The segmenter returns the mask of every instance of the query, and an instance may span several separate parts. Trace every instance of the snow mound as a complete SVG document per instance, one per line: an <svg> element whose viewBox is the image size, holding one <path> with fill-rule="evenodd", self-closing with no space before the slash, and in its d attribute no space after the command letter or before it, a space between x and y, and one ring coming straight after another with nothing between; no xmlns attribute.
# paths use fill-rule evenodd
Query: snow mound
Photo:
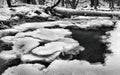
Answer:
<svg viewBox="0 0 120 75"><path fill-rule="evenodd" d="M70 61L56 60L55 61L54 60L48 68L47 67L48 73L47 74L52 75L56 74L54 75L100 75L98 74L97 74L88 67L91 67L89 63L85 61L80 61L76 60Z"/></svg>
<svg viewBox="0 0 120 75"><path fill-rule="evenodd" d="M13 43L14 37L15 36L4 36L6 37L2 37L1 40L6 43Z"/></svg>
<svg viewBox="0 0 120 75"><path fill-rule="evenodd" d="M53 61L59 56L60 52L57 52L51 55L45 56L38 56L33 54L29 54L23 55L21 57L21 61L26 62L41 61L44 62L52 62Z"/></svg>
<svg viewBox="0 0 120 75"><path fill-rule="evenodd" d="M96 28L104 26L106 27L110 27L114 25L114 23L110 20L100 19L96 19L98 20L90 20L84 23L79 24L75 24L79 27L82 28Z"/></svg>
<svg viewBox="0 0 120 75"><path fill-rule="evenodd" d="M13 35L19 32L17 31L19 30L13 29L6 29L4 30L0 30L0 37L8 36Z"/></svg>
<svg viewBox="0 0 120 75"><path fill-rule="evenodd" d="M25 37L23 38L18 38L15 43L13 47L13 50L19 53L23 53L24 54L30 52L31 50L39 45L39 40L29 37Z"/></svg>
<svg viewBox="0 0 120 75"><path fill-rule="evenodd" d="M8 68L2 75L41 75L42 73L43 72L39 72L45 68L46 67L40 64L22 64L20 65Z"/></svg>
<svg viewBox="0 0 120 75"><path fill-rule="evenodd" d="M32 32L25 32L21 33L23 32L17 34L15 37L23 37L27 36L39 39L44 40L52 41L60 39L65 37L66 36L73 34L68 30L66 29L48 29L42 28L37 30L36 30Z"/></svg>
<svg viewBox="0 0 120 75"><path fill-rule="evenodd" d="M25 23L18 26L14 26L13 28L21 32L21 31L25 31L31 29L37 29L46 27L50 27L58 25L58 26L63 27L69 26L73 26L75 24L73 24L69 21L64 21L66 22L60 21L56 21L54 22L39 22L29 23Z"/></svg>
<svg viewBox="0 0 120 75"><path fill-rule="evenodd" d="M9 60L17 58L16 52L12 50L8 51L2 51L0 54L0 58L5 60Z"/></svg>
<svg viewBox="0 0 120 75"><path fill-rule="evenodd" d="M120 57L120 47L119 49L120 44L119 39L120 41L120 22L119 20L116 24L116 27L113 31L107 32L110 33L111 36L110 37L107 41L111 43L108 45L108 48L114 53L112 55L107 57L106 64L109 66L113 66L114 68L118 67L116 68L120 67L119 63L120 63L119 59Z"/></svg>
<svg viewBox="0 0 120 75"><path fill-rule="evenodd" d="M65 39L58 40L58 41L45 44L45 46L41 46L36 48L32 50L32 53L39 55L49 55L53 54L57 52L68 52L72 50L74 50L73 53L74 51L77 52L73 49L79 46L79 43L76 41L70 38L63 38ZM79 47L78 51L79 49L79 51L84 50L83 47Z"/></svg>
<svg viewBox="0 0 120 75"><path fill-rule="evenodd" d="M10 12L9 8L0 8L0 21L4 21L10 19L11 15L11 10Z"/></svg>

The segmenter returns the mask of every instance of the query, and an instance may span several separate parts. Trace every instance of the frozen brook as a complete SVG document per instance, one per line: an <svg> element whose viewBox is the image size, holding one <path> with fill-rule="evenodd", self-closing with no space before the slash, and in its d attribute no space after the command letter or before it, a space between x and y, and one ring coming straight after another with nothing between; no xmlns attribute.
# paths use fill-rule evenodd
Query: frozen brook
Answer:
<svg viewBox="0 0 120 75"><path fill-rule="evenodd" d="M78 23L64 22L60 21L50 22L44 22L38 23L40 22L32 23L25 23L18 26L16 26L10 29L1 30L0 32L0 36L3 47L5 46L3 45L7 46L8 49L7 49L1 50L0 54L0 58L4 60L0 60L2 62L6 61L4 62L6 63L0 63L0 64L4 64L0 69L0 74L2 71L2 75L119 75L120 73L120 64L119 66L120 60L119 62L120 55L119 44L120 36L119 31L120 33L120 23L119 21L115 23L115 27L114 30L108 28L110 28L114 25L113 21L109 20L89 20L84 23L76 24ZM104 54L108 52L106 52L106 48L107 48L113 53ZM111 42L108 44L103 44L103 42ZM109 38L108 39L106 34L110 34ZM102 35L104 39L106 38L107 40L100 39L102 38ZM1 48L2 49L2 46L0 46Z"/></svg>

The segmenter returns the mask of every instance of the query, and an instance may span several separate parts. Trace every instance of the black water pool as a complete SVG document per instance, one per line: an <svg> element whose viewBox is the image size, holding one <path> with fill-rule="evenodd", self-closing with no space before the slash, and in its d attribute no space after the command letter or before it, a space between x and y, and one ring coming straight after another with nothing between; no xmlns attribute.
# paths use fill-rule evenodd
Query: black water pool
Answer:
<svg viewBox="0 0 120 75"><path fill-rule="evenodd" d="M108 53L112 53L109 49L108 51L107 44L108 43L104 43L100 40L102 40L101 37L101 36L105 35L103 36L109 36L104 33L113 29L111 28L113 27L104 28L104 26L102 30L102 28L94 30L90 29L91 30L77 29L78 30L74 29L70 29L70 30L72 33L72 38L78 41L80 45L84 47L86 49L83 51L79 53L81 54L79 54L73 58L75 59L82 60L86 60L91 63L100 63L104 64L105 62L105 54Z"/></svg>

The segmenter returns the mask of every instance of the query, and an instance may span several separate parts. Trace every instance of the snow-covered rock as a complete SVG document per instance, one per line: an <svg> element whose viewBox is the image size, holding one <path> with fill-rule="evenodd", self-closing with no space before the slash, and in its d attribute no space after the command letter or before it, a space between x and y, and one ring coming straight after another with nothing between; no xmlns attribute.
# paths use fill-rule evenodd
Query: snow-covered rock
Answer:
<svg viewBox="0 0 120 75"><path fill-rule="evenodd" d="M53 61L59 56L60 52L57 52L51 55L45 56L39 56L31 54L22 55L21 57L21 61L26 62L41 61L44 62L52 62Z"/></svg>
<svg viewBox="0 0 120 75"><path fill-rule="evenodd" d="M17 58L17 55L15 51L11 50L9 51L2 51L0 54L0 58L6 60L14 59Z"/></svg>
<svg viewBox="0 0 120 75"><path fill-rule="evenodd" d="M73 26L75 24L73 24L69 21L55 21L53 22L41 22L27 23L21 24L18 26L14 26L13 28L19 31L25 31L31 29L37 29L46 27L50 27L58 25L58 26L63 27L69 26Z"/></svg>
<svg viewBox="0 0 120 75"><path fill-rule="evenodd" d="M68 30L66 29L48 29L42 28L37 30L36 30L32 32L23 32L19 33L14 37L23 37L28 36L39 39L44 40L52 41L60 39L65 37L66 36L73 34Z"/></svg>
<svg viewBox="0 0 120 75"><path fill-rule="evenodd" d="M41 57L30 54L26 54L21 56L21 60L24 62L28 62L37 61L45 61L45 59Z"/></svg>
<svg viewBox="0 0 120 75"><path fill-rule="evenodd" d="M8 68L2 75L39 75L43 74L41 70L42 70L46 67L44 65L38 64L22 64L20 65Z"/></svg>
<svg viewBox="0 0 120 75"><path fill-rule="evenodd" d="M9 8L0 8L0 21L3 20L1 21L5 21L9 19L10 19L11 15L11 10L10 12Z"/></svg>
<svg viewBox="0 0 120 75"><path fill-rule="evenodd" d="M89 26L112 26L113 24L114 23L110 20L93 20L87 23Z"/></svg>
<svg viewBox="0 0 120 75"><path fill-rule="evenodd" d="M78 45L80 44L76 41L70 38L63 38L65 39L61 39L57 41L48 43L43 46L40 46L35 48L30 52L33 52L29 54L21 55L21 59L23 62L27 62L38 61L51 62L57 58L58 56L59 58L60 53L64 52L64 53L72 55L77 55L79 52L84 50L84 48Z"/></svg>
<svg viewBox="0 0 120 75"><path fill-rule="evenodd" d="M70 61L58 60L54 60L56 61L53 61L49 67L47 69L48 73L47 71L47 75L55 75L53 74L58 75L100 75L96 73L97 71L96 69L96 72L92 71L91 68L88 67L92 67L89 65L91 64L85 61L80 61L76 60Z"/></svg>
<svg viewBox="0 0 120 75"><path fill-rule="evenodd" d="M79 27L82 28L95 28L103 26L105 26L109 27L114 25L114 23L110 20L101 19L97 19L95 20L90 20L84 23L79 24L75 24Z"/></svg>
<svg viewBox="0 0 120 75"><path fill-rule="evenodd" d="M104 66L103 66L99 64L91 64L86 61L81 60L83 61L76 60L70 61L60 60L56 60L52 62L50 66L48 66L47 70L46 68L47 74L48 75L54 75L52 74L59 75L119 75L120 73L120 67L117 68L113 66L106 66L108 65Z"/></svg>
<svg viewBox="0 0 120 75"><path fill-rule="evenodd" d="M15 43L13 47L13 50L19 53L23 53L22 54L30 52L31 50L39 45L40 40L35 39L30 37L26 37L22 38L18 38Z"/></svg>
<svg viewBox="0 0 120 75"><path fill-rule="evenodd" d="M0 30L0 37L6 36L10 36L15 34L18 33L18 30L14 29L6 29L4 30Z"/></svg>
<svg viewBox="0 0 120 75"><path fill-rule="evenodd" d="M6 37L2 37L1 40L6 43L13 43L14 37L15 36L4 36Z"/></svg>
<svg viewBox="0 0 120 75"><path fill-rule="evenodd" d="M61 39L55 42L53 42L45 44L45 46L40 46L32 50L32 53L39 55L49 55L53 54L57 52L68 52L74 49L73 53L74 52L78 51L76 50L80 51L85 49L83 47L79 47L79 43L76 41L70 38L63 38L65 39ZM74 48L78 48L80 49L76 49L75 51Z"/></svg>

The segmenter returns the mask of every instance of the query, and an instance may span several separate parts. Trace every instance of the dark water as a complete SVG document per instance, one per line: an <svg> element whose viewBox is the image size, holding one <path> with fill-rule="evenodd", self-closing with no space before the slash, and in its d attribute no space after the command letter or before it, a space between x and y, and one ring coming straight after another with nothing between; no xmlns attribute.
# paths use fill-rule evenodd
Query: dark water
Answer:
<svg viewBox="0 0 120 75"><path fill-rule="evenodd" d="M0 63L1 64L0 67L0 75L9 67L15 66L20 64L21 62L21 61L18 57L17 59L6 61L0 60L1 61L4 63Z"/></svg>
<svg viewBox="0 0 120 75"><path fill-rule="evenodd" d="M91 63L100 63L104 64L105 62L105 54L108 53L108 54L112 52L109 50L108 51L107 44L102 42L101 40L103 39L99 38L103 35L108 36L104 33L107 31L109 31L113 29L112 27L104 28L105 27L101 28L97 30L88 30L80 29L74 30L76 29L70 29L71 32L72 30L72 38L73 38L78 41L80 45L84 47L85 49L84 51L80 52L81 53L73 58L75 59L82 60L86 60L90 62Z"/></svg>
<svg viewBox="0 0 120 75"><path fill-rule="evenodd" d="M4 42L0 40L0 52L3 51L8 50L12 50L12 46L13 44L8 43L4 43ZM5 61L6 60L2 60L0 57L0 67Z"/></svg>
<svg viewBox="0 0 120 75"><path fill-rule="evenodd" d="M9 43L4 43L4 42L0 40L0 52L3 51L7 50L5 51L9 50L13 50L12 49L13 44ZM6 65L7 61L4 60L0 58L0 74L1 75L1 72L4 72L2 71L8 67L8 66L12 65L11 61L10 63ZM18 63L17 61L16 63ZM14 63L13 62L13 64L14 64Z"/></svg>

